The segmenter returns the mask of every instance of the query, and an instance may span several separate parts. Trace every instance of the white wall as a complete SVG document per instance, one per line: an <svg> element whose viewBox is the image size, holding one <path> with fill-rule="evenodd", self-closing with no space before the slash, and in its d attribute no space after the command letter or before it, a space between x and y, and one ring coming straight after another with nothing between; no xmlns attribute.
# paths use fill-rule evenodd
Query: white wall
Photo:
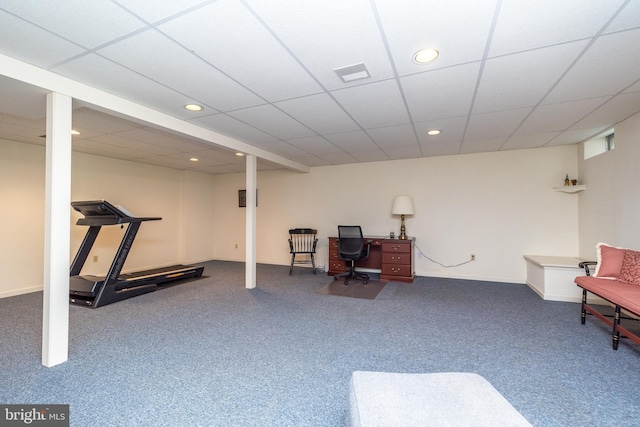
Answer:
<svg viewBox="0 0 640 427"><path fill-rule="evenodd" d="M213 259L212 225L213 210L212 175L203 174L135 163L74 152L72 160L72 200L91 200L104 199L122 206L137 216L163 217L161 221L150 221L142 224L123 271L149 268L183 262L187 263ZM0 188L5 208L0 210L0 258L3 275L0 281L0 298L42 289L44 249L44 147L0 140ZM118 227L103 227L84 267L82 274L105 274L111 263L125 230ZM81 215L70 208L71 234L71 258L75 254L88 228L74 224ZM93 263L94 256L99 260Z"/></svg>
<svg viewBox="0 0 640 427"><path fill-rule="evenodd" d="M599 242L605 242L613 245L640 249L640 114L638 114L615 126L615 149L583 161L582 149L579 153L579 176L581 183L587 185L587 190L580 194L579 215L580 256L585 259L596 259L595 245Z"/></svg>
<svg viewBox="0 0 640 427"><path fill-rule="evenodd" d="M558 147L312 168L311 173L303 174L283 170L258 173L257 261L261 263L289 264L287 229L295 227L313 227L319 230L319 265L326 265L328 237L337 233L337 224L360 224L368 235L387 235L392 231L398 234L400 220L390 214L393 197L403 194L413 196L416 214L406 220L408 235L416 237L418 247L429 257L446 265L465 262L473 252L478 260L457 268L444 268L417 254L415 271L419 275L452 277L525 283L526 269L522 254L578 256L578 196L554 192L551 187L562 185L565 174L577 176L577 146ZM245 188L245 174L209 175L182 171L78 153L73 153L72 200L106 199L123 206L137 216L162 216L162 221L143 223L124 270L148 268L178 262L197 262L210 259L245 261L245 209L238 207L238 190ZM0 297L42 289L44 186L44 147L0 141L0 188L7 208L0 211L2 278L0 284ZM86 264L83 274L105 274L124 230L117 227L104 227ZM87 228L74 225L79 215L72 211L72 257L80 244Z"/></svg>
<svg viewBox="0 0 640 427"><path fill-rule="evenodd" d="M44 218L45 178L45 151L43 147L0 140L0 191L1 199L0 218L0 272L0 297L10 296L42 289L44 270Z"/></svg>
<svg viewBox="0 0 640 427"><path fill-rule="evenodd" d="M207 261L214 258L214 248L213 233L215 220L215 207L213 187L213 177L208 174L186 171L182 171L181 188L182 197L179 205L181 214L179 234L181 239L180 244L180 253L178 259L188 263Z"/></svg>
<svg viewBox="0 0 640 427"><path fill-rule="evenodd" d="M287 229L295 227L310 227L319 229L320 242L318 263L326 266L327 237L337 234L337 224L359 224L368 235L387 235L392 231L399 234L400 219L391 215L391 204L396 195L406 194L413 197L416 214L406 220L408 235L416 237L418 247L429 257L448 266L466 261L473 252L478 261L456 268L443 268L421 256L416 256L416 271L417 275L442 276L525 283L526 267L522 254L577 256L578 250L578 199L575 195L553 192L552 187L563 185L565 174L577 175L576 145L549 148L451 156L312 168L310 175L283 171L271 171L258 174L259 205L257 222L258 262L288 265ZM215 176L216 219L215 234L215 258L240 261L244 259L244 209L237 207L237 190L244 188L244 174Z"/></svg>

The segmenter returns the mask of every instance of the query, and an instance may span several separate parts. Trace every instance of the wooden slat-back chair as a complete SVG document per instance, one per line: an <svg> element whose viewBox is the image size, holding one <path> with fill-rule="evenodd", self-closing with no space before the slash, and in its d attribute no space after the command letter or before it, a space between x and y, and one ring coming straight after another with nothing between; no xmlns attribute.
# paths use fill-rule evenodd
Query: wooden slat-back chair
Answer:
<svg viewBox="0 0 640 427"><path fill-rule="evenodd" d="M314 256L316 251L316 247L318 239L316 238L317 230L308 228L296 228L289 230L290 237L289 240L289 244L291 256L290 275L292 274L294 263L303 263L307 264L311 263L314 275L316 273L315 260ZM300 255L298 254L308 255L301 259L296 260L296 255Z"/></svg>

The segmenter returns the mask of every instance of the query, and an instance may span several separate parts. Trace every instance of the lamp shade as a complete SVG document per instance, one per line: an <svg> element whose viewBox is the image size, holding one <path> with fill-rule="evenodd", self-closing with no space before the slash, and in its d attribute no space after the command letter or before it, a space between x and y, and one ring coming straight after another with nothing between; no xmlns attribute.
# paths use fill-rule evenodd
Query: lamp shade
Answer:
<svg viewBox="0 0 640 427"><path fill-rule="evenodd" d="M396 196L393 203L392 210L392 214L397 215L413 215L414 213L413 203L410 196Z"/></svg>

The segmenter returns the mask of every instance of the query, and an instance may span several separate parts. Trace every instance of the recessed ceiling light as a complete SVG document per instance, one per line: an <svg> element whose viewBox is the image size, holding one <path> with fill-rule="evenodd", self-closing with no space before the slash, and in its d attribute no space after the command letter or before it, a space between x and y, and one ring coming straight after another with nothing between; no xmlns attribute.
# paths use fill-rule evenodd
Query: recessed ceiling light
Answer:
<svg viewBox="0 0 640 427"><path fill-rule="evenodd" d="M431 136L439 135L441 132L442 131L438 129L434 129L427 132L427 134Z"/></svg>
<svg viewBox="0 0 640 427"><path fill-rule="evenodd" d="M204 109L203 106L196 104L187 104L184 106L187 110L192 111L201 111Z"/></svg>
<svg viewBox="0 0 640 427"><path fill-rule="evenodd" d="M195 157L191 157L189 160L192 162L198 162L199 160L199 159Z"/></svg>
<svg viewBox="0 0 640 427"><path fill-rule="evenodd" d="M414 61L419 64L423 64L431 62L435 60L439 55L439 50L432 48L426 48L420 50L414 54Z"/></svg>
<svg viewBox="0 0 640 427"><path fill-rule="evenodd" d="M240 157L244 156L244 153L238 152L234 154L237 154L235 155Z"/></svg>

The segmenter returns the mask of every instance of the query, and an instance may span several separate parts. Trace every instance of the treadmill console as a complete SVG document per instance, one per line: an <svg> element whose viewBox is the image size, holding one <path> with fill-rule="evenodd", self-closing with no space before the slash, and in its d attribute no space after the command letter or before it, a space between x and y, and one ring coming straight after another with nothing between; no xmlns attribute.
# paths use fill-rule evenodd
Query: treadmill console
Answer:
<svg viewBox="0 0 640 427"><path fill-rule="evenodd" d="M111 225L152 220L159 220L162 218L156 217L140 218L132 216L129 212L124 209L114 205L105 200L98 200L94 201L75 201L71 203L72 208L84 215L84 218L78 219L77 225Z"/></svg>

